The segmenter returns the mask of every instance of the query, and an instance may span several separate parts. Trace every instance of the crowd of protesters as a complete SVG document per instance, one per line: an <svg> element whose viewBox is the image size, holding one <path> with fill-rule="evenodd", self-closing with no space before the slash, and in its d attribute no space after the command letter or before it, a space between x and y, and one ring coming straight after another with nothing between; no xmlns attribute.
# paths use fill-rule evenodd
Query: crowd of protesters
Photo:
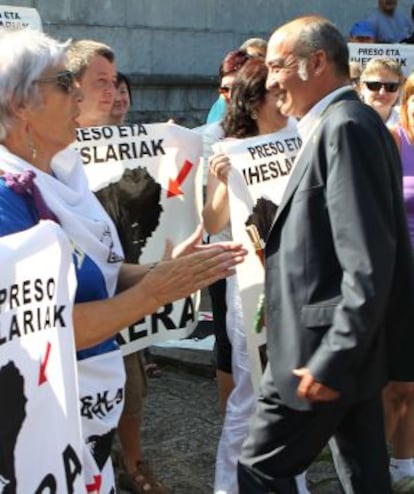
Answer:
<svg viewBox="0 0 414 494"><path fill-rule="evenodd" d="M125 397L104 417L82 417L84 483L87 491L99 474L101 493L115 492L118 485L137 494L166 494L170 491L158 478L145 460L140 438L143 401L147 387L144 356L138 351L123 358L115 338L117 332L163 305L210 286L216 342L217 383L224 420L216 458L215 494L292 493L309 494L305 471L329 441L338 476L345 493L382 494L414 492L414 364L410 356L414 341L414 274L412 255L414 240L414 75L405 76L397 61L383 57L370 60L364 67L349 63L348 43L411 43L414 28L411 20L397 9L397 0L379 0L377 10L353 25L347 41L330 21L314 15L298 18L279 27L268 41L254 37L228 53L220 65L219 93L204 128L208 175L203 221L210 243L201 247L202 228L153 266L140 265L126 243L121 214L89 190L79 153L69 148L78 127L124 124L133 100L129 77L117 71L115 55L110 46L91 40L61 43L44 34L29 30L0 33L0 102L0 236L5 236L31 228L44 218L57 222L85 260L75 264L78 285L73 313L80 398L98 388ZM276 207L266 227L267 240L264 251L267 360L258 397L252 385L242 305L234 267L245 259L246 250L231 238L228 186L232 157L211 151L213 141L276 134L287 127L298 135L303 143L281 203ZM116 430L121 451L116 459L111 443ZM119 478L114 478L111 453L121 468ZM91 450L91 437L106 437ZM112 240L103 244L105 234Z"/></svg>

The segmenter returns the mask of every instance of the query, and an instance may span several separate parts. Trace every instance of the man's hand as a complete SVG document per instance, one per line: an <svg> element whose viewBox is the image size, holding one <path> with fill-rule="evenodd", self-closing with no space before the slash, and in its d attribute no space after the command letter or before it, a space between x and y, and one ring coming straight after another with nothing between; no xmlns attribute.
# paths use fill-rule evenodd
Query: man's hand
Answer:
<svg viewBox="0 0 414 494"><path fill-rule="evenodd" d="M297 394L300 398L305 399L311 402L322 402L333 401L339 398L340 393L316 381L310 373L308 368L303 367L293 370L293 374L300 378L300 381L297 390Z"/></svg>

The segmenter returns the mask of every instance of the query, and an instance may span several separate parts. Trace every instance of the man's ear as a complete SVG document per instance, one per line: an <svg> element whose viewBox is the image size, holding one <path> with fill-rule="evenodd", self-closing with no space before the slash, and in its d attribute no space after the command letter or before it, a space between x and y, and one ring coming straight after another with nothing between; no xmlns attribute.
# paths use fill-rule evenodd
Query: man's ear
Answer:
<svg viewBox="0 0 414 494"><path fill-rule="evenodd" d="M327 65L327 61L326 52L323 50L318 50L312 54L310 58L310 62L312 70L315 76L321 76L325 71Z"/></svg>

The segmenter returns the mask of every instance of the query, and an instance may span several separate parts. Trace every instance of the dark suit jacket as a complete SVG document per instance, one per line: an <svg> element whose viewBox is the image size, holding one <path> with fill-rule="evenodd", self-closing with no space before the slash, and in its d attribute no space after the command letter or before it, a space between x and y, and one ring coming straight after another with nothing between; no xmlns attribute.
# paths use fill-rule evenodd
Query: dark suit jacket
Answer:
<svg viewBox="0 0 414 494"><path fill-rule="evenodd" d="M266 243L266 314L269 362L275 383L284 402L292 408L305 409L338 405L345 401L364 399L379 391L389 377L399 380L414 380L414 272L401 189L401 167L397 149L390 134L375 111L360 102L353 91L348 91L332 102L322 117L322 121L307 142L294 169ZM298 380L291 372L298 367L308 367L316 380L340 392L341 399L333 404L312 405L296 396Z"/></svg>

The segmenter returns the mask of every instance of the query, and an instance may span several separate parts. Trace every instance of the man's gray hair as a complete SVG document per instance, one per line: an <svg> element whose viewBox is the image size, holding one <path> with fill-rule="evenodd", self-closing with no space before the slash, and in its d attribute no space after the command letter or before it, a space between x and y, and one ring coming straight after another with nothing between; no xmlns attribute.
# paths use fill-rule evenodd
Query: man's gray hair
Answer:
<svg viewBox="0 0 414 494"><path fill-rule="evenodd" d="M83 39L85 40L79 40L71 43L67 53L68 57L68 68L74 73L76 78L80 80L89 64L91 59L95 56L102 56L112 63L115 61L115 54L111 47L103 43L93 40Z"/></svg>
<svg viewBox="0 0 414 494"><path fill-rule="evenodd" d="M40 103L40 93L38 85L33 83L47 69L64 63L69 41L62 43L41 32L27 29L11 31L0 29L0 143L6 138L8 132L13 125L14 117L12 108L19 107L24 104L28 105Z"/></svg>
<svg viewBox="0 0 414 494"><path fill-rule="evenodd" d="M302 26L296 38L294 52L298 58L307 60L313 53L319 50L323 50L326 54L327 59L334 64L337 75L349 77L349 53L347 43L345 39L333 23L321 17L314 16L311 20Z"/></svg>

